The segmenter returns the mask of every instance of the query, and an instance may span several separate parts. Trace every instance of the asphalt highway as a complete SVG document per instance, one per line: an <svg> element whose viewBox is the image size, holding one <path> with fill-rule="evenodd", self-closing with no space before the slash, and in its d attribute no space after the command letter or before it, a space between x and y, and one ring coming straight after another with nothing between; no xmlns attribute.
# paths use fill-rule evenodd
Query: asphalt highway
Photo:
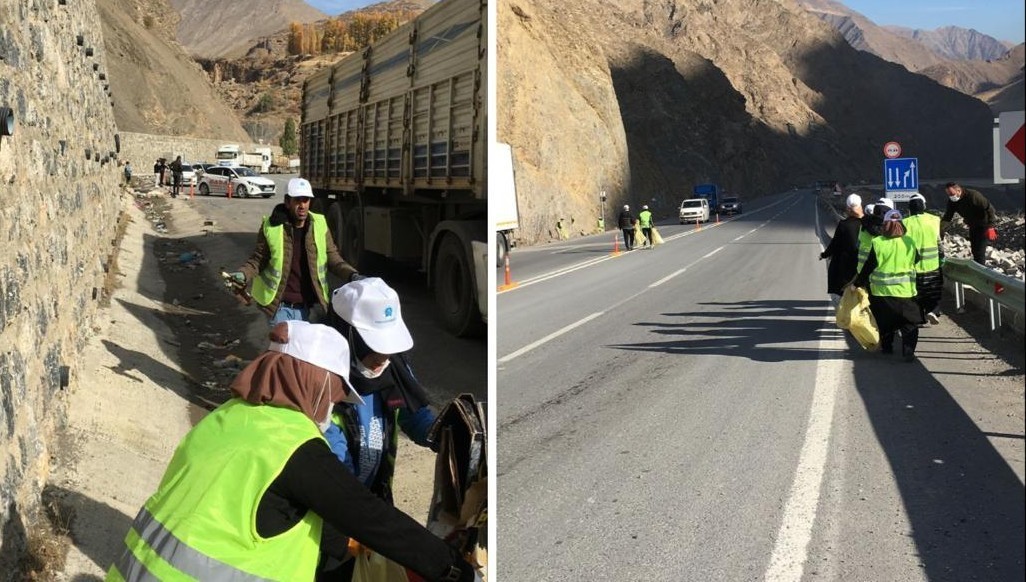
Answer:
<svg viewBox="0 0 1026 582"><path fill-rule="evenodd" d="M1022 580L1024 570L1022 417L1005 418L1003 402L1021 402L1021 387L1000 382L1002 363L943 324L923 330L917 363L865 352L833 325L834 304L825 292L826 263L817 260L824 236L833 233L808 190L744 201L746 213L701 226L660 224L664 245L613 255L613 233L514 251L509 262L517 287L497 297L498 507L498 580ZM981 399L981 385L995 390Z"/></svg>

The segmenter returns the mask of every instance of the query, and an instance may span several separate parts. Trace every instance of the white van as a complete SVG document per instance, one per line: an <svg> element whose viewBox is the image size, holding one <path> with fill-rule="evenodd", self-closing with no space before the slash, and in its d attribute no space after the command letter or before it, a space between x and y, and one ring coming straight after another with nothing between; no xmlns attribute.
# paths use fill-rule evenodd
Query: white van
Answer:
<svg viewBox="0 0 1026 582"><path fill-rule="evenodd" d="M710 217L710 209L707 198L693 198L682 201L679 211L679 215L680 225L689 222L707 222Z"/></svg>

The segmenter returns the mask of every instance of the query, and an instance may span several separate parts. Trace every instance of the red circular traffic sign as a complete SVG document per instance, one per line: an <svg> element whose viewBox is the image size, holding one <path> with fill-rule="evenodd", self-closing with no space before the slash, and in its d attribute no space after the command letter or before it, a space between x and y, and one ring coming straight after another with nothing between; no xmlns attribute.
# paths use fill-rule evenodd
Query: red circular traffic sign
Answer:
<svg viewBox="0 0 1026 582"><path fill-rule="evenodd" d="M899 143L895 141L890 141L885 144L883 148L883 152L886 158L891 159L896 158L900 156L902 151Z"/></svg>

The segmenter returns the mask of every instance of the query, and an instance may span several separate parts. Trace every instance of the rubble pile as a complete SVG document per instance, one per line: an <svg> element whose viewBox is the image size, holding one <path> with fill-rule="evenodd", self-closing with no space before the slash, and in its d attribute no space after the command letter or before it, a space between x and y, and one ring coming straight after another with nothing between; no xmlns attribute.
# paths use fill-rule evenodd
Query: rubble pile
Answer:
<svg viewBox="0 0 1026 582"><path fill-rule="evenodd" d="M1020 212L1012 214L999 212L997 228L998 239L990 244L987 251L986 266L996 270L1016 279L1023 280L1026 272L1026 224L1026 217ZM957 215L940 243L945 257L952 258L972 258L967 228Z"/></svg>

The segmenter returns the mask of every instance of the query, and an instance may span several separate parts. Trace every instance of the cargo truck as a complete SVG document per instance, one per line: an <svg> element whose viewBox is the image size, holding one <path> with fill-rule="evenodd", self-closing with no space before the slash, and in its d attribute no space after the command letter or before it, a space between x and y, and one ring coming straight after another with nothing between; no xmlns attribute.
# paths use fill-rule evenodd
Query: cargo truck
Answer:
<svg viewBox="0 0 1026 582"><path fill-rule="evenodd" d="M244 153L238 144L226 144L220 146L216 153L217 164L224 166L240 166L249 168L260 173L266 173L269 168L271 152L270 148L256 148L256 151L252 153Z"/></svg>
<svg viewBox="0 0 1026 582"><path fill-rule="evenodd" d="M492 168L491 183L491 194L494 199L492 220L496 230L496 239L495 258L497 266L503 266L506 258L513 245L513 231L518 228L519 224L518 204L516 194L514 165L512 149L510 145L503 143L498 143L493 146L496 150L492 153L494 167Z"/></svg>
<svg viewBox="0 0 1026 582"><path fill-rule="evenodd" d="M696 185L693 190L694 198L704 198L708 201L708 205L711 211L715 212L718 208L719 203L718 199L719 189L716 184L708 183Z"/></svg>
<svg viewBox="0 0 1026 582"><path fill-rule="evenodd" d="M314 208L327 216L331 232L345 259L360 268L375 256L411 263L424 271L445 327L457 335L475 335L483 331L487 304L487 142L486 112L487 6L483 0L443 0L370 46L312 74L304 83L301 107L300 158L304 177L310 181L317 199Z"/></svg>

